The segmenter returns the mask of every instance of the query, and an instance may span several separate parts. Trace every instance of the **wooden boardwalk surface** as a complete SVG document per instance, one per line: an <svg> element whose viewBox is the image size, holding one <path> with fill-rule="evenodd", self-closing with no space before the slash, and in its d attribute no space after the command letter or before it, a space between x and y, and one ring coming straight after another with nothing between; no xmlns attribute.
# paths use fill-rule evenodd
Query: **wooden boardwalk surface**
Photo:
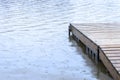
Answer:
<svg viewBox="0 0 120 80"><path fill-rule="evenodd" d="M110 73L111 75L114 79L115 80L120 80L120 24L110 23L82 23L80 24L70 24L69 28L69 32L73 35L79 40L90 50L98 56L99 58L103 63Z"/></svg>

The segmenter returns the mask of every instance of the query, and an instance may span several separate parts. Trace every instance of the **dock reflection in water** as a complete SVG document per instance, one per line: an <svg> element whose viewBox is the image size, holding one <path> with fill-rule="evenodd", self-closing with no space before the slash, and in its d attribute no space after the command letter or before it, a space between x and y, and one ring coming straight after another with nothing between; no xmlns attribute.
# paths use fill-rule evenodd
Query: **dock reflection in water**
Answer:
<svg viewBox="0 0 120 80"><path fill-rule="evenodd" d="M73 41L74 42L69 41L68 36L68 26L70 22L109 22L115 22L120 20L119 17L120 13L119 6L120 8L119 2L111 0L107 1L101 0L94 1L74 0L0 0L0 79L3 80L104 80L110 80L108 75L103 73L100 69L100 68L96 66L92 60L85 55L81 48L82 47L77 46L75 42ZM108 77L107 79L103 77L105 76Z"/></svg>

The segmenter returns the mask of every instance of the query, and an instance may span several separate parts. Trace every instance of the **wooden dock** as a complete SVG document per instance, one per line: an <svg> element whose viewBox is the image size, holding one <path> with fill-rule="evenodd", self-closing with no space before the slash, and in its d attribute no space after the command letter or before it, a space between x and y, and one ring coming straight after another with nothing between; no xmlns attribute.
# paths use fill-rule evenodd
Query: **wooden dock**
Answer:
<svg viewBox="0 0 120 80"><path fill-rule="evenodd" d="M86 47L86 53L90 53L95 57L95 61L97 59L98 61L98 59L102 61L105 66L106 67L113 78L115 80L120 80L120 24L114 23L82 23L80 24L70 24L69 29L69 35L72 35L78 42L82 42Z"/></svg>

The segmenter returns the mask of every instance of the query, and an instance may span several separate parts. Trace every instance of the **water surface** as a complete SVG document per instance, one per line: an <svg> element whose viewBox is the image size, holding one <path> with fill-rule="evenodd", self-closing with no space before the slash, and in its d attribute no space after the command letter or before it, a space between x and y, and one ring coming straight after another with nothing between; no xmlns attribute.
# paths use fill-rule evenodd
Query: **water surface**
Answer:
<svg viewBox="0 0 120 80"><path fill-rule="evenodd" d="M97 67L95 63L86 55L84 53L81 47L78 46L74 41L70 41L68 37L68 26L70 22L119 22L120 20L120 1L118 0L83 0L0 0L0 79L3 80L110 80L110 76L108 74L101 71L101 68Z"/></svg>

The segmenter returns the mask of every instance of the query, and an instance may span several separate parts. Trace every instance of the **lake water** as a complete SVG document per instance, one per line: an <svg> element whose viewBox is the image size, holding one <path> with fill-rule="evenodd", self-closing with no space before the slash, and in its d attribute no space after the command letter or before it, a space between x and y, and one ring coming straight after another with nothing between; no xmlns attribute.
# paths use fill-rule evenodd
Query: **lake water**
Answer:
<svg viewBox="0 0 120 80"><path fill-rule="evenodd" d="M0 79L3 80L111 80L109 74L104 72L101 67L96 65L87 55L85 55L81 47L78 46L74 41L75 40L70 41L68 35L68 27L69 23L74 22L80 22L78 23L85 22L119 22L120 20L120 1L118 0L0 0Z"/></svg>

